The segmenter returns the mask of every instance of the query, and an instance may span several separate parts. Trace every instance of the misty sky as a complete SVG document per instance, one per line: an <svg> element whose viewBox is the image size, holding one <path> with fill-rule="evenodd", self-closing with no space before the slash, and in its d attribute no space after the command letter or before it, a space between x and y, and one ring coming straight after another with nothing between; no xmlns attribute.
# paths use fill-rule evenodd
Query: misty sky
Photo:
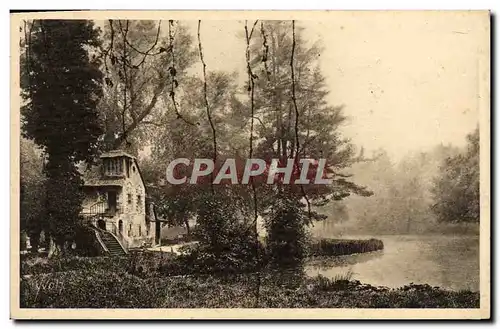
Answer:
<svg viewBox="0 0 500 329"><path fill-rule="evenodd" d="M349 125L345 127L345 133L356 145L365 147L367 151L383 147L395 159L399 159L410 151L426 150L439 143L465 145L465 135L474 129L478 123L478 70L485 69L479 61L478 50L485 45L484 31L485 27L484 16L476 13L368 12L345 12L332 14L332 19L327 21L301 21L296 23L306 28L305 33L311 41L321 40L324 51L320 58L320 64L331 91L329 99L332 105L344 104L346 113L350 118ZM237 70L245 78L245 41L240 36L244 27L244 21L206 21L202 22L201 34L207 70ZM197 21L183 21L191 30L196 37ZM198 63L194 70L202 69Z"/></svg>

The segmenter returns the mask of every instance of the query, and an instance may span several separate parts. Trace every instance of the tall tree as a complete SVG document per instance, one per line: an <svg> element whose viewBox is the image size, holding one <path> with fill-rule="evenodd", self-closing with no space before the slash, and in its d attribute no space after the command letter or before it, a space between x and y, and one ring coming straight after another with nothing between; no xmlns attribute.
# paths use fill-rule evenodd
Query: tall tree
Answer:
<svg viewBox="0 0 500 329"><path fill-rule="evenodd" d="M333 181L332 185L322 186L304 185L305 192L314 204L322 204L331 199L342 199L353 193L365 195L371 194L365 189L351 182L342 171L352 165L357 159L353 144L341 135L341 127L347 122L341 106L331 106L327 100L329 92L325 79L320 70L318 59L321 53L321 48L317 42L308 47L303 35L303 29L296 27L293 35L291 22L267 21L261 25L261 33L257 35L252 54L253 72L257 75L255 95L255 116L261 120L256 126L257 139L256 155L262 158L277 158L286 159L295 157L316 159L325 158L327 165L327 170ZM299 188L297 193L302 194Z"/></svg>
<svg viewBox="0 0 500 329"><path fill-rule="evenodd" d="M333 180L332 184L324 185L276 185L259 184L257 188L259 212L268 219L266 225L270 239L279 239L268 244L277 248L279 256L282 245L286 245L290 255L275 258L286 266L292 263L291 258L301 259L303 255L304 226L311 224L313 220L323 219L327 217L315 211L314 207L324 205L332 200L340 200L354 193L366 196L371 194L366 189L353 183L341 171L356 161L353 145L341 135L340 128L346 121L342 107L330 105L327 100L328 90L325 79L320 70L318 59L322 51L317 43L310 46L306 43L302 29L289 21L266 21L255 25L252 29L254 36L248 61L251 78L247 87L252 93L253 101L246 112L246 121L250 126L256 118L254 157L265 159L280 158L283 166L288 159L294 159L297 163L299 158L326 159L326 174ZM286 234L296 237L292 240L282 240L287 229L292 230ZM296 167L294 171L297 176L300 170Z"/></svg>
<svg viewBox="0 0 500 329"><path fill-rule="evenodd" d="M467 136L467 145L465 150L461 153L455 156L450 157L445 160L440 169L440 174L435 181L435 185L432 191L435 197L436 202L432 205L432 209L436 215L439 221L450 222L479 222L480 215L479 172L479 127L476 130Z"/></svg>
<svg viewBox="0 0 500 329"><path fill-rule="evenodd" d="M34 140L48 156L45 171L47 177L46 190L44 229L51 238L56 251L63 250L66 243L74 238L75 231L79 224L79 216L83 196L81 191L82 181L75 164L80 161L91 161L97 151L98 139L103 134L98 118L97 105L102 95L100 63L96 55L92 55L100 45L99 34L92 21L74 20L39 20L31 22L27 34L25 51L22 57L22 85L25 104L22 108L22 129L25 136Z"/></svg>

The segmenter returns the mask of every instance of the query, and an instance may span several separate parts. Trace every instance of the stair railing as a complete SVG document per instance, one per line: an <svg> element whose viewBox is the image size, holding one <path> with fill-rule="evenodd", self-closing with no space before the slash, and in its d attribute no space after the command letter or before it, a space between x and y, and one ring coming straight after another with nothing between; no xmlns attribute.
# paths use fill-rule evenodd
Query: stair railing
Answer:
<svg viewBox="0 0 500 329"><path fill-rule="evenodd" d="M96 226L92 223L88 223L88 224L93 230L97 240L103 249L105 253L109 253L109 250L106 245L102 239L101 233L106 231L104 231Z"/></svg>
<svg viewBox="0 0 500 329"><path fill-rule="evenodd" d="M102 247L106 253L109 253L109 250L106 245L103 241L99 231L98 230L94 230L94 232L99 243Z"/></svg>
<svg viewBox="0 0 500 329"><path fill-rule="evenodd" d="M125 245L129 245L126 242L125 238L121 232L120 232L115 223L111 223L112 227L112 229L110 233L114 235L124 251L127 253L128 253L128 249L126 247L125 249Z"/></svg>
<svg viewBox="0 0 500 329"><path fill-rule="evenodd" d="M90 205L89 211L90 215L95 215L104 214L106 209L106 202L101 202L103 201L95 203L91 207Z"/></svg>

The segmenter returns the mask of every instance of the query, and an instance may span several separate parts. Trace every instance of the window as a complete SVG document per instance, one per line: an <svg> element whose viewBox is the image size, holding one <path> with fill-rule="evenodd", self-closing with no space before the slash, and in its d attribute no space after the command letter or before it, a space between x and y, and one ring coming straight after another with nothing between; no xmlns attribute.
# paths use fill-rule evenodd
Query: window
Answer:
<svg viewBox="0 0 500 329"><path fill-rule="evenodd" d="M106 159L104 165L105 170L105 174L109 176L113 176L122 175L123 173L123 160L120 158L109 158L111 159Z"/></svg>
<svg viewBox="0 0 500 329"><path fill-rule="evenodd" d="M117 169L117 174L120 174L121 175L123 171L123 165L122 161L123 162L121 158L117 158L119 159L116 159Z"/></svg>
<svg viewBox="0 0 500 329"><path fill-rule="evenodd" d="M128 233L128 237L131 237L132 235L132 224L130 224L129 227Z"/></svg>
<svg viewBox="0 0 500 329"><path fill-rule="evenodd" d="M132 211L134 210L133 195L129 193L128 195L127 193L127 201L128 207L128 211Z"/></svg>
<svg viewBox="0 0 500 329"><path fill-rule="evenodd" d="M137 208L138 212L142 213L142 200L141 195L137 195Z"/></svg>
<svg viewBox="0 0 500 329"><path fill-rule="evenodd" d="M138 228L139 236L143 236L142 235L141 225L139 223Z"/></svg>

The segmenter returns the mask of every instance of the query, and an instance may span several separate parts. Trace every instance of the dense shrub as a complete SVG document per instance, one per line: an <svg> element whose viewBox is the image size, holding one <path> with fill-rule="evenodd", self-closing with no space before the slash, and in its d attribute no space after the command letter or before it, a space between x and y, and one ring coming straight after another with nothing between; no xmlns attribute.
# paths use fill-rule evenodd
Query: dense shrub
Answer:
<svg viewBox="0 0 500 329"><path fill-rule="evenodd" d="M255 240L248 238L240 244L237 243L233 246L223 249L220 253L216 254L208 246L199 244L186 246L182 250L182 254L167 262L162 263L160 271L163 275L209 274L226 276L241 273L255 272L257 270L255 258ZM265 249L259 243L259 252L260 256L259 260L260 268L263 268L265 263ZM234 236L232 240L242 239L242 235Z"/></svg>
<svg viewBox="0 0 500 329"><path fill-rule="evenodd" d="M301 267L306 256L307 244L307 239L305 225L308 219L304 211L303 206L298 200L290 197L284 197L275 201L271 208L270 214L265 221L265 226L268 233L266 241L269 264L272 268L279 268L283 269L290 268L297 268Z"/></svg>
<svg viewBox="0 0 500 329"><path fill-rule="evenodd" d="M188 273L235 273L255 270L257 263L257 242L252 226L244 219L249 217L248 209L242 207L235 196L222 189L218 189L216 193L205 195L199 202L197 225L193 232L194 239L199 243L187 248L186 253L179 258L177 264L167 265L165 272L171 273L188 271Z"/></svg>
<svg viewBox="0 0 500 329"><path fill-rule="evenodd" d="M73 252L81 256L100 256L104 255L104 251L98 241L95 235L95 231L90 227L85 225L77 226L77 230L75 236L76 250Z"/></svg>
<svg viewBox="0 0 500 329"><path fill-rule="evenodd" d="M323 239L311 243L309 249L309 254L312 256L335 256L346 255L369 252L380 250L384 248L383 242L377 239L361 240L353 240L331 239Z"/></svg>

